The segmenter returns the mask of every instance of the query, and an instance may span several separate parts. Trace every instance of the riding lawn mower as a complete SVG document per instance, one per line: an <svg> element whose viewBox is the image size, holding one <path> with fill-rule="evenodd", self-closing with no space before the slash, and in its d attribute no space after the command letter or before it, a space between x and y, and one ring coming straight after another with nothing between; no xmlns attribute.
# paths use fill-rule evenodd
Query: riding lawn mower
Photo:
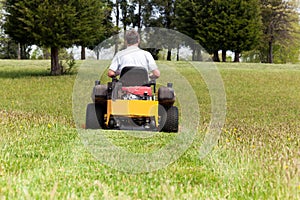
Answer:
<svg viewBox="0 0 300 200"><path fill-rule="evenodd" d="M172 83L167 83L167 86L160 86L157 93L156 90L156 80L149 80L147 69L140 67L126 67L122 69L119 79L115 77L109 82L106 84L101 84L100 80L95 81L95 86L93 87L92 96L93 103L88 103L86 111L86 129L106 129L129 130L153 131L172 132L178 132L178 122L179 124L178 108L174 106L175 100L175 94Z"/></svg>

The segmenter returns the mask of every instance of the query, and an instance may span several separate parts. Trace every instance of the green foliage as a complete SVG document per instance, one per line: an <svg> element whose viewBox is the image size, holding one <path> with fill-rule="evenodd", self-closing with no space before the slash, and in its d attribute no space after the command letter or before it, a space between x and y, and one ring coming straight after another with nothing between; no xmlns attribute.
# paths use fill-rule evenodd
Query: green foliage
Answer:
<svg viewBox="0 0 300 200"><path fill-rule="evenodd" d="M241 52L250 50L254 48L260 38L260 31L261 29L259 4L257 0L245 1L240 0L228 1L215 0L213 1L198 1L194 7L196 10L196 15L194 18L197 31L195 37L206 50L211 53L221 50L229 50L240 53Z"/></svg>
<svg viewBox="0 0 300 200"><path fill-rule="evenodd" d="M34 1L20 1L9 4L7 10L8 10L7 21L5 25L5 29L7 33L17 41L23 43L36 44L40 46L53 47L69 47L77 40L75 32L80 30L76 25L79 20L76 16L76 8L73 1L70 1L67 5L66 2L58 1L53 2L47 0L42 3ZM19 26L15 27L12 21L16 21ZM22 36L26 36L28 38L25 42Z"/></svg>
<svg viewBox="0 0 300 200"><path fill-rule="evenodd" d="M260 62L268 62L283 63L290 62L294 63L298 61L299 37L299 17L296 11L296 0L287 1L281 0L234 0L230 1L214 0L199 0L195 1L181 0L122 0L117 1L95 0L40 1L36 0L21 1L13 0L5 0L3 5L5 21L2 27L11 38L2 37L2 58L15 58L16 42L25 45L22 49L22 58L28 58L26 47L32 44L38 44L39 46L64 48L75 44L93 49L104 40L119 31L119 27L114 27L112 20L112 11L115 9L117 25L122 21L123 29L147 27L162 27L176 30L198 41L209 53L217 55L219 50L228 50L242 54L245 61L253 58L245 58L249 51L257 53ZM193 49L193 59L201 60L201 50L194 48L195 44L185 44ZM169 47L163 47L169 50L178 47L174 37L174 43Z"/></svg>
<svg viewBox="0 0 300 200"><path fill-rule="evenodd" d="M175 1L175 16L173 21L172 22L172 26L176 27L176 30L186 35L195 40L198 35L198 31L197 26L199 26L195 17L197 12L197 9L195 8L197 4L195 1L183 0L179 1ZM196 52L198 51L199 53L199 49L195 49L199 46L197 45L196 45L191 41L192 42L185 44L191 48L192 48L193 52L192 60L201 60L200 56L199 58Z"/></svg>
<svg viewBox="0 0 300 200"><path fill-rule="evenodd" d="M76 66L76 62L72 54L71 54L63 61L65 61L62 65L63 70L63 74L72 74L77 72Z"/></svg>
<svg viewBox="0 0 300 200"><path fill-rule="evenodd" d="M0 59L16 59L17 57L17 51L18 45L13 41L9 38L8 39L5 35L1 35L1 39L0 44L1 44L0 49Z"/></svg>
<svg viewBox="0 0 300 200"><path fill-rule="evenodd" d="M273 48L273 62L278 64L279 63L283 64L288 63L297 63L299 62L300 48L299 49L300 45L299 40L294 42L289 42L290 45L286 46L286 45L279 44L275 44Z"/></svg>
<svg viewBox="0 0 300 200"><path fill-rule="evenodd" d="M175 14L174 10L175 6L175 0L153 0L152 3L153 1L154 10L157 10L159 14L158 18L156 19L157 21L157 27L163 27L168 29L172 29L174 27L172 21L174 20Z"/></svg>
<svg viewBox="0 0 300 200"><path fill-rule="evenodd" d="M104 13L106 6L102 1L94 0L79 0L57 1L46 0L44 1L35 0L23 1L7 0L5 4L6 16L6 20L4 27L7 34L15 40L23 44L34 44L45 47L51 48L51 74L58 75L62 72L58 62L58 49L70 47L75 44L86 45L93 45L100 37L102 40L106 30L102 24L102 22L106 20Z"/></svg>
<svg viewBox="0 0 300 200"><path fill-rule="evenodd" d="M268 62L269 57L274 57L274 62L278 63L295 62L299 59L297 52L299 48L299 19L298 15L295 11L296 5L289 2L280 0L272 1L261 1L257 0L245 1L241 0L227 1L214 0L210 1L203 0L199 1L191 1L181 0L176 2L175 9L176 17L174 23L175 27L181 32L197 40L209 53L218 55L217 51L222 50L230 50L239 53L251 51L260 51L257 55L258 60L250 58L245 59L245 55L251 55L243 53L244 60L254 60L262 62ZM270 50L270 43L272 43L273 49ZM273 55L269 55L271 51Z"/></svg>
<svg viewBox="0 0 300 200"><path fill-rule="evenodd" d="M89 47L97 45L105 39L111 36L115 31L113 27L111 15L111 8L110 4L104 3L108 1L102 0L90 0L88 1L82 0L78 2L78 6L76 6L77 15L75 16L79 19L76 25L81 29L77 33L78 40L74 44L82 46Z"/></svg>
<svg viewBox="0 0 300 200"><path fill-rule="evenodd" d="M175 1L175 18L173 22L174 25L178 31L192 38L197 34L197 29L195 28L196 22L194 16L196 15L196 11L195 7L196 3L193 1L186 0L183 0L179 1Z"/></svg>
<svg viewBox="0 0 300 200"><path fill-rule="evenodd" d="M258 51L256 50L251 50L253 51L248 51L244 52L241 54L241 58L242 62L255 63L259 63L260 61L261 56L260 55Z"/></svg>
<svg viewBox="0 0 300 200"><path fill-rule="evenodd" d="M262 62L275 63L295 62L298 56L297 49L299 49L299 15L296 4L292 1L274 0L266 0L261 2L262 17L263 27L263 36L258 49L263 57L261 59Z"/></svg>
<svg viewBox="0 0 300 200"><path fill-rule="evenodd" d="M38 59L43 59L43 56L41 51L40 48L36 48L32 53L31 55L31 59L35 60Z"/></svg>
<svg viewBox="0 0 300 200"><path fill-rule="evenodd" d="M27 6L23 8L23 12L20 7L20 1L12 0L6 0L5 2L4 0L4 5L5 15L4 13L5 20L3 26L4 29L6 34L7 34L12 38L18 43L32 45L30 44L34 44L34 39L30 33L31 30L26 27L29 26L25 23L29 23L32 27L33 25L34 24L25 18L30 17L25 15L24 16L24 12L29 11L28 15L30 15L31 12L29 6L31 2L29 1L25 1L29 3L21 2L24 6L26 5ZM34 16L30 16L32 21L33 19L34 21ZM23 19L20 18L23 17Z"/></svg>

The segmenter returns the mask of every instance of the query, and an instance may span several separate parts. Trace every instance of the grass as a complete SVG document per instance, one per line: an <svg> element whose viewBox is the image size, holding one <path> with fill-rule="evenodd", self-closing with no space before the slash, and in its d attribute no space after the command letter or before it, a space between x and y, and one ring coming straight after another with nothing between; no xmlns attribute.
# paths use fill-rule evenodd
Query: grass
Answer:
<svg viewBox="0 0 300 200"><path fill-rule="evenodd" d="M208 92L203 79L196 78L194 68L187 62L159 62L160 65L167 65L177 70L189 81L197 96L201 115L199 131L192 145L179 159L162 169L152 172L135 174L122 172L104 165L95 158L82 143L73 120L72 109L72 93L76 75L53 77L48 76L50 61L16 61L0 60L0 83L1 87L0 120L0 199L300 199L300 136L300 95L299 91L300 79L300 65L282 65L221 63L217 65L223 79L226 93L227 105L226 122L217 144L207 157L199 160L199 152L204 132L210 120L210 101ZM114 143L132 151L152 151L167 143L171 136L161 132L153 138L134 140L129 136L118 132L107 132Z"/></svg>

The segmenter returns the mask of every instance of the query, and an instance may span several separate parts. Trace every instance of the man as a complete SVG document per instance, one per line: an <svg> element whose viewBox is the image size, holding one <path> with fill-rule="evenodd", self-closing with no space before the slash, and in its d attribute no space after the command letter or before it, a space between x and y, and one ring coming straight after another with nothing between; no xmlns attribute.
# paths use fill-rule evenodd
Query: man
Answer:
<svg viewBox="0 0 300 200"><path fill-rule="evenodd" d="M125 37L125 41L128 47L124 50L120 51L115 55L109 68L108 75L110 77L114 77L120 74L120 73L124 67L129 66L144 67L150 73L150 78L155 79L159 78L160 74L160 72L152 56L149 52L143 50L138 47L140 42L140 38L138 33L134 30L131 30L126 33Z"/></svg>

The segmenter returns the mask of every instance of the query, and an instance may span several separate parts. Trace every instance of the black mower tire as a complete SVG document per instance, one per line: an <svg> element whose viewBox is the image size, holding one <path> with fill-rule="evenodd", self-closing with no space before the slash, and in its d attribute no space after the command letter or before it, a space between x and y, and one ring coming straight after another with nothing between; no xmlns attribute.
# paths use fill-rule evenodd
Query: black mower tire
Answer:
<svg viewBox="0 0 300 200"><path fill-rule="evenodd" d="M166 117L164 125L161 131L166 132L178 132L178 123L179 119L178 112L178 108L175 106L170 106L166 111Z"/></svg>
<svg viewBox="0 0 300 200"><path fill-rule="evenodd" d="M91 103L87 105L86 114L86 124L85 128L88 129L100 129L104 128L104 110L103 106L98 104L92 103Z"/></svg>
<svg viewBox="0 0 300 200"><path fill-rule="evenodd" d="M158 111L159 118L158 123L159 124L158 129L159 131L163 131L164 126L166 121L167 115L166 109L163 105L159 104Z"/></svg>

